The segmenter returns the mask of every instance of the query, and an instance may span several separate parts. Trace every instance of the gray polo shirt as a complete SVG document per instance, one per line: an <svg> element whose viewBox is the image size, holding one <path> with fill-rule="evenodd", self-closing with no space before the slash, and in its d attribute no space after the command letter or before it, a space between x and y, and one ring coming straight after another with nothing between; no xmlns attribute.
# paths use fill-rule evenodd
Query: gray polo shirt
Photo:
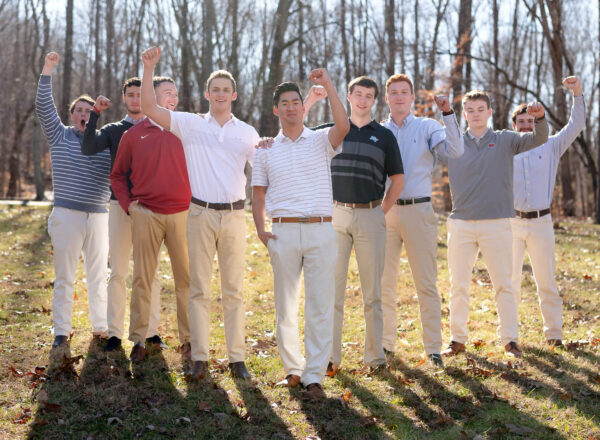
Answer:
<svg viewBox="0 0 600 440"><path fill-rule="evenodd" d="M480 138L474 138L468 131L464 135L464 154L458 158L439 157L441 161L448 164L450 187L453 207L450 217L455 219L468 220L477 220L507 218L514 217L513 190L513 161L514 155L530 150L545 143L548 138L548 126L545 117L542 121L536 122L534 132L528 133L519 133L507 130L497 131L489 130Z"/></svg>

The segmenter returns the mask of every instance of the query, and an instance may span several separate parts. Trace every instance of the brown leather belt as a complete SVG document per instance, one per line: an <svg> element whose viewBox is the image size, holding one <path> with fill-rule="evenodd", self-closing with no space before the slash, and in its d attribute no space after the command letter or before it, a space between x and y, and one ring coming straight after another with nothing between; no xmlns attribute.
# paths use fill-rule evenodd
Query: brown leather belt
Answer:
<svg viewBox="0 0 600 440"><path fill-rule="evenodd" d="M548 208L543 210L537 211L523 211L515 210L515 215L520 218L525 219L532 219L541 217L546 215L550 213L550 208Z"/></svg>
<svg viewBox="0 0 600 440"><path fill-rule="evenodd" d="M197 205L208 208L216 210L235 210L244 209L245 205L245 200L239 200L235 202L229 203L211 203L200 200L192 197L191 202Z"/></svg>
<svg viewBox="0 0 600 440"><path fill-rule="evenodd" d="M402 205L400 206L407 205L411 205L420 203L429 202L431 199L431 197L422 197L422 198L402 199L398 199L396 202L397 205Z"/></svg>
<svg viewBox="0 0 600 440"><path fill-rule="evenodd" d="M322 217L277 217L272 219L272 223L315 223L332 222L332 216L324 216Z"/></svg>
<svg viewBox="0 0 600 440"><path fill-rule="evenodd" d="M350 208L373 208L381 205L382 201L382 199L378 199L380 200L376 200L366 203L351 203L339 202L334 200L334 205L337 206L345 207Z"/></svg>

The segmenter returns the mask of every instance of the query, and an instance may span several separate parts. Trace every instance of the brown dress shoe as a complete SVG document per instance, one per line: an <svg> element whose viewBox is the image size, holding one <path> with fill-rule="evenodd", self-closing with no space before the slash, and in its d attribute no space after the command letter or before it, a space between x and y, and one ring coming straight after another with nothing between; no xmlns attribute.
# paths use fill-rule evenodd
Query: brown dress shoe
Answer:
<svg viewBox="0 0 600 440"><path fill-rule="evenodd" d="M239 362L229 363L229 367L232 377L246 380L251 379L251 377L243 361Z"/></svg>
<svg viewBox="0 0 600 440"><path fill-rule="evenodd" d="M549 339L546 341L548 345L556 347L560 347L563 346L563 343L561 339Z"/></svg>
<svg viewBox="0 0 600 440"><path fill-rule="evenodd" d="M518 346L516 342L512 341L505 345L505 350L507 354L520 358L522 357L522 352Z"/></svg>
<svg viewBox="0 0 600 440"><path fill-rule="evenodd" d="M453 356L466 351L466 345L456 341L451 341L451 342L446 350L442 351L441 355L444 356Z"/></svg>
<svg viewBox="0 0 600 440"><path fill-rule="evenodd" d="M328 376L332 378L334 378L339 371L339 366L334 364L331 362L329 362L327 367L326 374Z"/></svg>
<svg viewBox="0 0 600 440"><path fill-rule="evenodd" d="M308 396L312 399L317 400L325 399L327 397L320 383L313 383L309 384L306 388Z"/></svg>
<svg viewBox="0 0 600 440"><path fill-rule="evenodd" d="M179 347L178 352L181 353L182 359L184 362L189 361L191 361L191 346L190 342L186 342Z"/></svg>
<svg viewBox="0 0 600 440"><path fill-rule="evenodd" d="M208 361L194 361L193 366L191 370L188 375L188 378L192 380L202 380L207 376L208 372Z"/></svg>
<svg viewBox="0 0 600 440"><path fill-rule="evenodd" d="M135 343L130 355L130 358L131 362L136 363L143 361L147 353L145 347L143 343Z"/></svg>
<svg viewBox="0 0 600 440"><path fill-rule="evenodd" d="M277 383L276 386L284 386L289 388L293 388L299 385L300 381L300 376L292 374L289 374L285 379Z"/></svg>

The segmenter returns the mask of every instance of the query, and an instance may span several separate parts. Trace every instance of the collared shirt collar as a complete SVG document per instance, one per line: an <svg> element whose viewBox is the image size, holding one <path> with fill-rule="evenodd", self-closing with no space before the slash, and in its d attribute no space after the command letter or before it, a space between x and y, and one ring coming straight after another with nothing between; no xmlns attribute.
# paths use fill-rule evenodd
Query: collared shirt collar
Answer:
<svg viewBox="0 0 600 440"><path fill-rule="evenodd" d="M491 129L489 128L479 137L475 137L475 136L471 134L470 130L467 130L467 136L478 143L479 142L489 133Z"/></svg>
<svg viewBox="0 0 600 440"><path fill-rule="evenodd" d="M127 116L123 120L129 123L130 123L135 126L136 125L140 122L141 122L146 118L145 116L136 121L135 119L128 115L126 115Z"/></svg>
<svg viewBox="0 0 600 440"><path fill-rule="evenodd" d="M290 138L285 135L284 135L282 130L280 130L278 134L275 138L275 142L296 142L297 141L304 138L308 138L315 134L314 133L314 132L305 126L303 126L303 130L299 137L294 141Z"/></svg>
<svg viewBox="0 0 600 440"><path fill-rule="evenodd" d="M412 112L409 112L409 113L405 118L402 124L402 127L406 126L416 118ZM395 122L392 117L392 115L390 112L389 116L389 120L391 124L399 129L400 127Z"/></svg>
<svg viewBox="0 0 600 440"><path fill-rule="evenodd" d="M157 127L161 129L161 131L165 129L150 118L148 117L146 118L145 118L148 122L148 123Z"/></svg>
<svg viewBox="0 0 600 440"><path fill-rule="evenodd" d="M362 128L367 127L367 126L373 129L377 129L377 123L375 120L371 120L369 123L364 125L365 126L359 127ZM359 129L358 125L357 127L349 118L349 120L351 127L355 127L355 128Z"/></svg>
<svg viewBox="0 0 600 440"><path fill-rule="evenodd" d="M209 124L213 120L216 124L220 125L216 119L214 118L210 112L207 112L204 117ZM231 118L225 122L224 126L232 122L235 126L237 124L238 120L233 114L230 114Z"/></svg>

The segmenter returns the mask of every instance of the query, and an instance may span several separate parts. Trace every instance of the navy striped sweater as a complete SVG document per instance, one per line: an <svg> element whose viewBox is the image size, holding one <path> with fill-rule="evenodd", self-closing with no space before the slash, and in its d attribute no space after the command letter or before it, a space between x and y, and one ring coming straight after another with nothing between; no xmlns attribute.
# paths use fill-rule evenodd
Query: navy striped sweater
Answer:
<svg viewBox="0 0 600 440"><path fill-rule="evenodd" d="M110 182L111 160L109 151L105 151L93 156L84 156L81 152L81 146L83 135L73 127L66 127L60 120L52 96L51 75L41 75L36 96L36 111L42 128L50 146L50 152L54 193L54 205L70 209L88 212L107 212L106 205L110 195Z"/></svg>

